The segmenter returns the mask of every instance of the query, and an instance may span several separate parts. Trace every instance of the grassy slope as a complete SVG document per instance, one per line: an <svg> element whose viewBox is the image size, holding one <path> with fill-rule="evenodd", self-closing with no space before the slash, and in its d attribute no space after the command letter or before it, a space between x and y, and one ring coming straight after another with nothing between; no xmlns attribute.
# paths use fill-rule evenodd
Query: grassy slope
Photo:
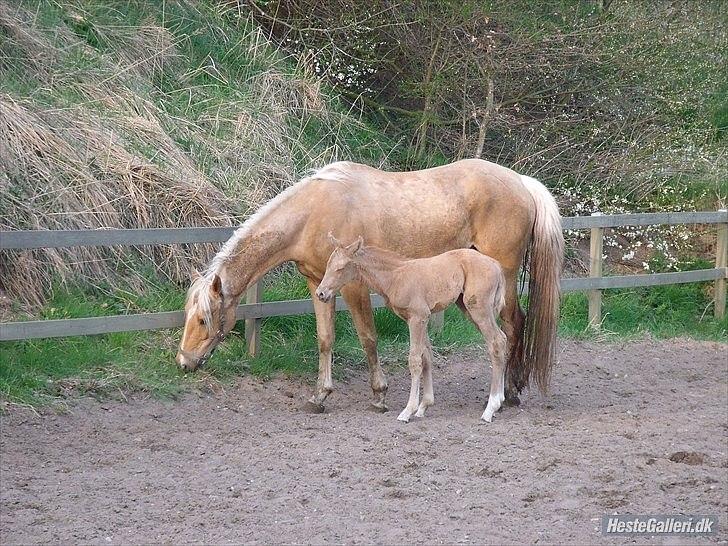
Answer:
<svg viewBox="0 0 728 546"><path fill-rule="evenodd" d="M342 157L378 164L397 148L346 108L302 67L276 50L259 28L225 3L209 0L107 2L100 0L0 0L0 186L0 229L80 229L233 225L310 170ZM129 249L100 248L0 252L0 286L12 300L27 304L42 303L55 278L119 283L121 278L139 277L140 265L176 282L185 282L191 264L200 267L210 258L211 245L170 245Z"/></svg>

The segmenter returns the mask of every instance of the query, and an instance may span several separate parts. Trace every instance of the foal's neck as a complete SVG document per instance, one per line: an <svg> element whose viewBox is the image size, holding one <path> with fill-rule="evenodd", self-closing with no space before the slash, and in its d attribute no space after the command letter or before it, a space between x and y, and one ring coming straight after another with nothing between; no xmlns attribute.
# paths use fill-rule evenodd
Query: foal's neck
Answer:
<svg viewBox="0 0 728 546"><path fill-rule="evenodd" d="M355 259L361 281L376 292L386 297L388 296L394 277L395 271L405 264L406 260L392 252L387 251L371 247L366 247L362 250L362 254Z"/></svg>

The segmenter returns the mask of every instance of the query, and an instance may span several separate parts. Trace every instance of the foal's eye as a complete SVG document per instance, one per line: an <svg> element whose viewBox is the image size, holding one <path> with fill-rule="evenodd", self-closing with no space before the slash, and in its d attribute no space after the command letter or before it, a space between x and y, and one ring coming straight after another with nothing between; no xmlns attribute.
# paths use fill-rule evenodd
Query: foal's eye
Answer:
<svg viewBox="0 0 728 546"><path fill-rule="evenodd" d="M199 319L199 325L204 327L205 323L204 319Z"/></svg>

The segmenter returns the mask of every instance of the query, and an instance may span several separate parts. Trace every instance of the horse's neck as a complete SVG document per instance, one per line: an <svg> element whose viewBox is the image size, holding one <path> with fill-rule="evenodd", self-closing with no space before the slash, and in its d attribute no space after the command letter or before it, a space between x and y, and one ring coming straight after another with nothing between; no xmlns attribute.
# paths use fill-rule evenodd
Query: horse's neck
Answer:
<svg viewBox="0 0 728 546"><path fill-rule="evenodd" d="M292 258L292 249L302 221L294 215L287 216L280 211L271 213L262 218L255 218L253 222L244 224L226 244L213 262L218 261L216 271L222 278L226 294L237 300L247 288L276 266Z"/></svg>

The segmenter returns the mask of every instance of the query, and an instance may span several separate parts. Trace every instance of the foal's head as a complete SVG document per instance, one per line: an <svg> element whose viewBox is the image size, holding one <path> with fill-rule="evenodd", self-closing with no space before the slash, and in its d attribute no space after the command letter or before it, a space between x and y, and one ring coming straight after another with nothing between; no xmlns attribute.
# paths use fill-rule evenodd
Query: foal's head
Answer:
<svg viewBox="0 0 728 546"><path fill-rule="evenodd" d="M221 280L218 275L207 277L195 272L193 276L193 282L188 292L185 307L185 322L183 334L179 349L175 360L183 370L193 371L205 364L219 343L224 340L226 334L235 324L235 306L224 300Z"/></svg>
<svg viewBox="0 0 728 546"><path fill-rule="evenodd" d="M316 290L316 294L319 299L324 302L330 301L333 296L341 287L350 282L356 277L356 267L353 261L354 258L361 249L363 245L363 239L360 235L355 242L347 246L342 245L330 232L329 237L334 246L334 250L328 261L325 274L323 279Z"/></svg>

